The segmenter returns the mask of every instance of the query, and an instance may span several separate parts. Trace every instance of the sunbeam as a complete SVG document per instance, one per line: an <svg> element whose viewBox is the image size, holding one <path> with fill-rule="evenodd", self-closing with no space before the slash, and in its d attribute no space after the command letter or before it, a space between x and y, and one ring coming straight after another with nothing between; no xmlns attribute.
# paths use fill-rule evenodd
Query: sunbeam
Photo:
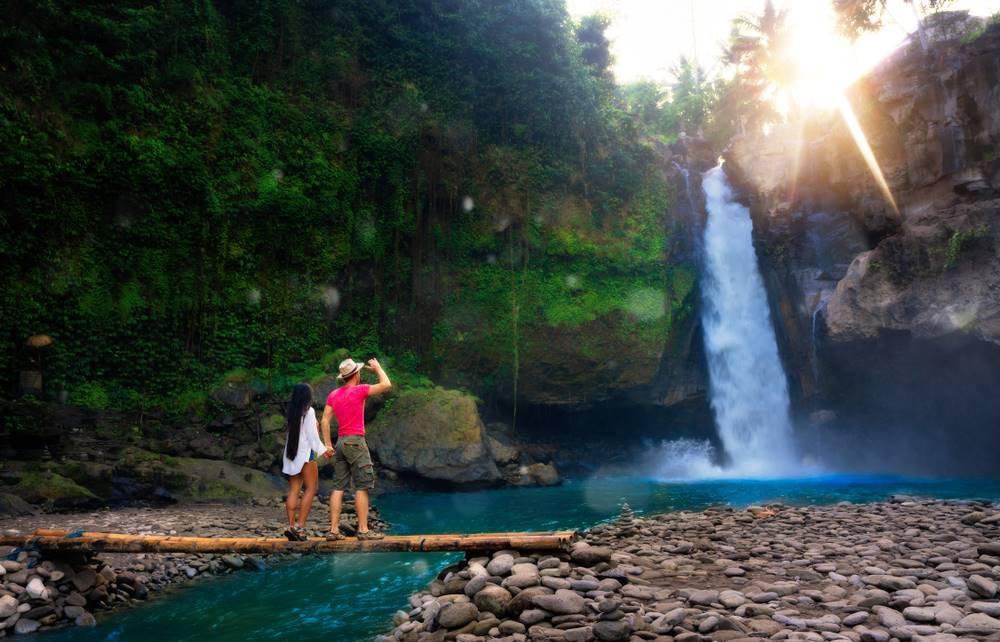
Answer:
<svg viewBox="0 0 1000 642"><path fill-rule="evenodd" d="M839 95L838 100L838 108L850 132L870 171L878 184L883 195L895 212L899 215L899 210L865 134L852 108L844 95Z"/></svg>

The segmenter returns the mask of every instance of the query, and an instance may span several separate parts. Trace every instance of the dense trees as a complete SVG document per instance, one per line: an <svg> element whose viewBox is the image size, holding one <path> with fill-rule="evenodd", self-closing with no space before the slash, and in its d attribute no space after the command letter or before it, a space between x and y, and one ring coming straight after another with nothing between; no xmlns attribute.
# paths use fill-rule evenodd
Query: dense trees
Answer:
<svg viewBox="0 0 1000 642"><path fill-rule="evenodd" d="M26 336L43 332L55 338L44 365L51 391L66 390L75 400L126 405L176 399L236 367L307 373L332 348L349 345L359 351L392 348L412 367L432 368L447 334L438 313L459 272L492 291L499 286L485 276L499 269L514 270L528 280L573 269L582 260L593 274L654 274L665 257L659 219L666 201L662 180L632 121L616 103L603 18L573 23L558 0L518 2L427 0L168 0L162 3L50 0L21 0L0 21L0 201L0 322L3 389L13 392ZM553 291L551 303L576 294ZM540 320L536 309L520 328Z"/></svg>

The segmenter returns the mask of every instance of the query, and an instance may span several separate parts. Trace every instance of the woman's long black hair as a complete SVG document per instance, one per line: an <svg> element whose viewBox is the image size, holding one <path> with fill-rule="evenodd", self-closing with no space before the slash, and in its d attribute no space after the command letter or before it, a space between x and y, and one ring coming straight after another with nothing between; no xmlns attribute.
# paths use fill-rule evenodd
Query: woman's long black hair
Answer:
<svg viewBox="0 0 1000 642"><path fill-rule="evenodd" d="M286 454L289 459L294 459L297 453L300 439L301 428L303 419L311 404L313 395L312 388L307 384L302 383L294 385L286 416L287 439L286 448Z"/></svg>

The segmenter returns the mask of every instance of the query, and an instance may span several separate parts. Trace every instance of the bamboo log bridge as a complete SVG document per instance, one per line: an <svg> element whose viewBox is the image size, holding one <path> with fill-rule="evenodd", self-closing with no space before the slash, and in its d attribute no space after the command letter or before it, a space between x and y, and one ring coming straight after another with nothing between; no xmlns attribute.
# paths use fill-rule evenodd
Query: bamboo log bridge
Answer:
<svg viewBox="0 0 1000 642"><path fill-rule="evenodd" d="M57 552L63 551L101 553L170 553L174 552L270 554L281 553L410 552L487 551L505 549L513 549L522 551L567 550L576 537L575 531L462 534L439 534L388 536L380 540L359 540L352 537L337 541L328 541L322 538L311 538L307 541L292 542L283 538L166 536L160 535L141 535L95 532L72 532L61 530L39 529L30 535L0 537L0 545L15 546L33 546L44 551Z"/></svg>

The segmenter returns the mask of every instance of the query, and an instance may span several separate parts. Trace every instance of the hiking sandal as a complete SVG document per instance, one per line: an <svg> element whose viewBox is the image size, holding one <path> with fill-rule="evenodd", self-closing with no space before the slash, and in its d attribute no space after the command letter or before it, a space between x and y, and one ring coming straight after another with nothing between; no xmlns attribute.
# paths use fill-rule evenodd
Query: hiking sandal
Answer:
<svg viewBox="0 0 1000 642"><path fill-rule="evenodd" d="M358 531L356 536L358 540L379 540L384 538L384 534L382 533L369 530L364 532Z"/></svg>
<svg viewBox="0 0 1000 642"><path fill-rule="evenodd" d="M308 541L309 538L306 529L302 527L295 527L293 530L299 541Z"/></svg>
<svg viewBox="0 0 1000 642"><path fill-rule="evenodd" d="M296 531L293 527L289 527L284 530L283 534L288 540L293 542L297 541L301 541Z"/></svg>
<svg viewBox="0 0 1000 642"><path fill-rule="evenodd" d="M334 532L335 531L331 531L326 534L325 539L328 541L337 541L342 540L346 538L343 534L338 531Z"/></svg>

